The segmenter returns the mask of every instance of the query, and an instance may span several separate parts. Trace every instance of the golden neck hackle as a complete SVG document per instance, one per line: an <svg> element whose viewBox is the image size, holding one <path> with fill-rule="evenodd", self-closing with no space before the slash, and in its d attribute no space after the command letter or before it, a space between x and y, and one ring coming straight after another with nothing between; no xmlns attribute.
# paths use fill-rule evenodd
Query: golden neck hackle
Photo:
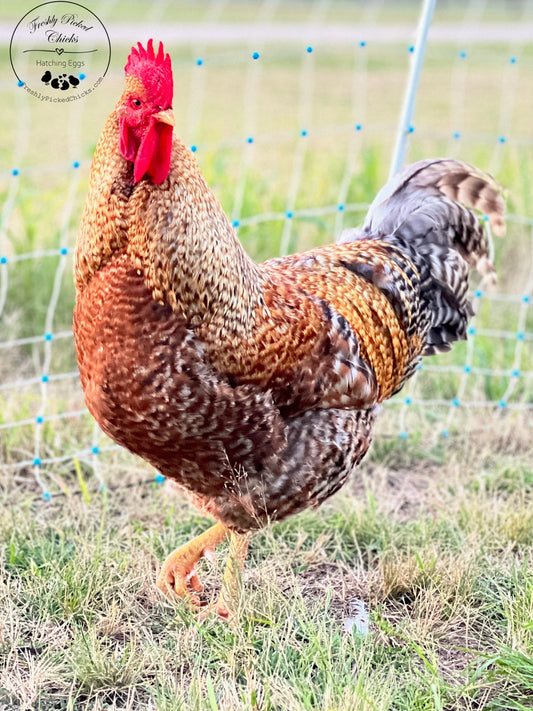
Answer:
<svg viewBox="0 0 533 711"><path fill-rule="evenodd" d="M77 243L74 268L76 289L78 293L82 292L94 274L108 263L112 256L124 249L127 239L127 223L125 219L125 213L129 196L133 187L133 173L132 164L125 160L119 152L119 128L118 117L115 109L108 118L105 124L94 154L90 173L88 195L84 208Z"/></svg>
<svg viewBox="0 0 533 711"><path fill-rule="evenodd" d="M143 179L136 187L128 203L129 237L127 251L135 267L141 270L156 301L169 303L173 310L185 317L192 327L208 327L223 336L230 334L243 335L251 328L256 307L262 303L261 290L262 279L260 268L244 251L220 204L207 185L190 150L175 138L171 162L172 167L168 179L158 187Z"/></svg>

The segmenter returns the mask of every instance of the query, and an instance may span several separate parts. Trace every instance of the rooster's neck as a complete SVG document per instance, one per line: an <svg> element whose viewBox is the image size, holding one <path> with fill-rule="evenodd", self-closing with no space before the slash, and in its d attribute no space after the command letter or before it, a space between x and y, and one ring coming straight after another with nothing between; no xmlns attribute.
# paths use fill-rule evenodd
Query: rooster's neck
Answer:
<svg viewBox="0 0 533 711"><path fill-rule="evenodd" d="M106 265L117 252L123 251L127 242L127 226L124 219L128 201L133 189L133 164L125 159L118 150L119 140L119 123L117 114L114 110L107 120L95 150L90 173L88 194L83 213L77 243L75 258L75 282L78 293L82 292L95 273Z"/></svg>
<svg viewBox="0 0 533 711"><path fill-rule="evenodd" d="M193 326L215 338L230 335L245 336L253 326L256 308L262 305L262 274L259 266L246 254L220 204L209 188L190 151L180 141L174 140L169 178L158 186L145 179L136 185L128 204L128 253L135 267L141 271L157 302L167 303Z"/></svg>

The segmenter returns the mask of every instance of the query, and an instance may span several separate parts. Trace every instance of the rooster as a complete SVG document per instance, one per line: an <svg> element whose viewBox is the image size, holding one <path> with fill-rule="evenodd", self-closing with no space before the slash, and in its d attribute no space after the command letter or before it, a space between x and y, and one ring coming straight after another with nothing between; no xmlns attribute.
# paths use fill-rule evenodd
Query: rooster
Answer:
<svg viewBox="0 0 533 711"><path fill-rule="evenodd" d="M195 569L200 559L229 537L230 552L217 612L227 617L234 606L250 535L256 529L323 502L343 485L368 449L379 404L399 391L424 356L448 350L454 341L464 338L472 310L467 297L468 269L473 266L489 279L493 274L484 229L473 209L487 215L494 233L503 233L504 200L494 179L470 166L452 159L425 160L409 166L384 188L371 206L362 230L344 232L340 242L256 264L245 252L223 210L204 179L190 150L174 135L173 82L170 58L161 44L156 54L152 41L132 49L125 67L126 88L104 127L95 152L75 256L76 305L74 315L75 344L86 404L105 434L148 462L186 492L197 507L218 523L171 554L163 564L157 583L162 591L197 601L202 587Z"/></svg>

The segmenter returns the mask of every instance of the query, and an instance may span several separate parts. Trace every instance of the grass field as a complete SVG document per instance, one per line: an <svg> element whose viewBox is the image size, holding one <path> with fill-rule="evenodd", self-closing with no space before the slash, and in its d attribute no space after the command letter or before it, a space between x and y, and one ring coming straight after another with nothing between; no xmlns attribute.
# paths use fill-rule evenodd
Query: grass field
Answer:
<svg viewBox="0 0 533 711"><path fill-rule="evenodd" d="M211 525L179 496L155 482L150 468L96 438L89 415L54 418L83 408L77 377L41 382L42 372L59 377L76 369L70 331L73 300L71 253L60 257L58 249L74 245L86 188L90 159L102 125L122 89L126 44L114 41L111 69L95 100L75 102L62 113L14 90L6 47L0 50L0 166L0 272L0 408L0 711L17 709L239 711L439 711L533 709L533 472L532 429L533 379L532 112L533 44L429 44L408 159L451 154L492 172L508 190L508 235L494 244L500 281L496 291L476 298L475 334L451 353L428 361L414 383L385 409L369 456L344 490L318 511L307 512L254 536L244 577L244 596L236 630L213 618L202 621L182 604L162 600L153 583L161 560L179 544ZM186 144L197 146L197 159L251 254L260 259L330 241L345 226L360 223L369 202L386 179L408 66L410 34L404 42L351 47L322 44L306 54L305 28L312 10L325 23L417 24L417 3L234 3L220 4L219 22L254 21L271 8L271 21L302 26L302 47L273 43L262 46L260 62L250 60L250 46L166 46L173 56L178 130ZM166 23L203 20L213 4L152 4L116 2L99 15L110 23L144 21L138 32ZM526 3L472 3L439 2L435 22L533 23ZM344 630L352 608L362 601L371 616L367 634ZM217 593L226 552L221 548L218 565L202 567L208 597ZM52 500L44 501L30 464L36 453L55 462L38 469ZM20 15L17 3L5 3L7 24ZM103 454L78 455L97 442ZM481 407L454 407L454 398Z"/></svg>
<svg viewBox="0 0 533 711"><path fill-rule="evenodd" d="M531 564L533 523L530 431L500 425L474 436L459 438L448 449L379 438L370 456L346 490L316 512L306 513L254 536L244 580L245 593L236 630L213 618L202 622L182 604L162 600L153 584L158 562L178 544L210 525L180 499L155 484L53 500L53 504L33 503L23 482L4 481L0 533L4 550L0 565L0 690L1 708L77 709L246 710L253 709L362 711L396 709L530 709L533 703L533 576ZM352 600L364 600L371 619L368 635L342 631ZM134 483L140 474L116 462L108 474L114 483ZM222 571L206 564L203 571L208 593L215 593Z"/></svg>

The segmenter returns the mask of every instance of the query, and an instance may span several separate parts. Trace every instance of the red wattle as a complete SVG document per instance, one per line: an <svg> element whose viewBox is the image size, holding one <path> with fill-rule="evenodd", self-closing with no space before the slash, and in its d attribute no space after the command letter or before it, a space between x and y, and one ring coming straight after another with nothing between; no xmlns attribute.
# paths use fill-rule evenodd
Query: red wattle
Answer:
<svg viewBox="0 0 533 711"><path fill-rule="evenodd" d="M128 127L124 117L122 117L119 124L120 130L120 151L124 158L134 163L139 146L139 141Z"/></svg>
<svg viewBox="0 0 533 711"><path fill-rule="evenodd" d="M170 163L172 144L172 135L173 127L169 125L150 118L149 127L139 146L134 159L134 182L136 183L143 178L146 174L150 176L154 184L160 184L167 178L170 168Z"/></svg>

